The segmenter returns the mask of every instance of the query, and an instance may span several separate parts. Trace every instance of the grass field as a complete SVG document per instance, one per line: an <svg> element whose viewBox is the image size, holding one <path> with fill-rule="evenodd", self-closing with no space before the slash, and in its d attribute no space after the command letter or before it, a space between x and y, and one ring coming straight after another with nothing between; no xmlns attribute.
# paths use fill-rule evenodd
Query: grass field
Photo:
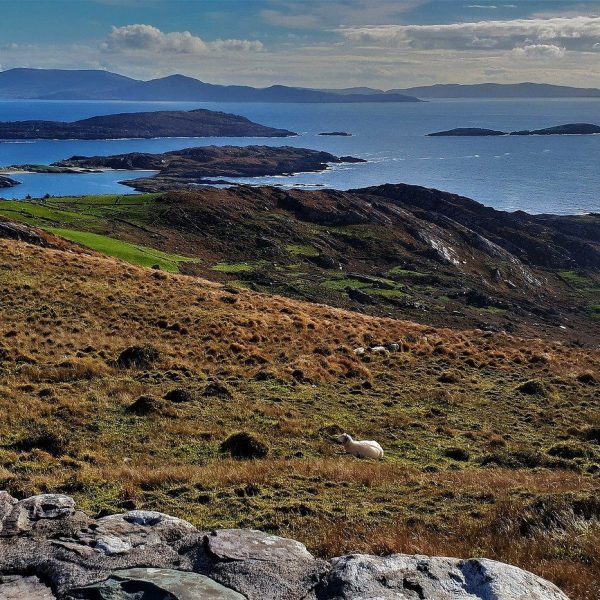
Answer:
<svg viewBox="0 0 600 600"><path fill-rule="evenodd" d="M39 227L53 234L113 257L138 265L148 267L157 265L165 271L179 272L179 263L195 261L193 258L165 252L139 244L133 244L104 234L111 219L127 217L128 222L141 226L148 218L148 207L156 198L158 194L122 195L105 195L78 197L65 197L42 199L30 202L16 201L0 202L0 215L19 222Z"/></svg>
<svg viewBox="0 0 600 600"><path fill-rule="evenodd" d="M557 583L575 600L596 600L600 591L600 445L600 357L597 350L576 345L481 331L440 329L399 320L377 318L130 265L112 259L0 240L0 411L0 487L19 497L50 491L71 494L90 513L135 507L160 510L188 519L200 527L250 526L302 540L319 556L355 551L382 553L397 551L463 556L486 556L517 564ZM387 452L383 462L360 461L344 454L332 439L341 431L379 441ZM236 431L247 431L267 444L268 456L255 460L235 460L220 450L220 443ZM153 346L160 355L143 369L118 367L120 351L132 345ZM355 354L356 347L398 342L400 352ZM106 253L114 242L67 230ZM174 389L187 392L181 403L167 399ZM144 396L143 414L131 409ZM135 251L119 245L117 253Z"/></svg>
<svg viewBox="0 0 600 600"><path fill-rule="evenodd" d="M179 263L186 262L194 262L192 258L165 253L154 249L121 241L110 237L92 233L52 227L47 227L46 230L55 235L82 245L107 255L123 260L132 264L148 267L157 266L166 271L175 273L179 271Z"/></svg>

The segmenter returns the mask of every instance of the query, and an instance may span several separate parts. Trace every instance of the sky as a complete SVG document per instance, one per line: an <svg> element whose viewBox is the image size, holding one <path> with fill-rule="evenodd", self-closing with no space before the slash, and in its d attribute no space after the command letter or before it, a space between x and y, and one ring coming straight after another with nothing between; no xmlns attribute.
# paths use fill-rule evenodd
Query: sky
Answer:
<svg viewBox="0 0 600 600"><path fill-rule="evenodd" d="M363 86L387 89L442 83L518 82L531 81L583 87L600 87L600 0L136 0L0 0L0 70L18 67L85 69L103 69L146 80L179 72L211 83L265 86L276 84L324 88Z"/></svg>

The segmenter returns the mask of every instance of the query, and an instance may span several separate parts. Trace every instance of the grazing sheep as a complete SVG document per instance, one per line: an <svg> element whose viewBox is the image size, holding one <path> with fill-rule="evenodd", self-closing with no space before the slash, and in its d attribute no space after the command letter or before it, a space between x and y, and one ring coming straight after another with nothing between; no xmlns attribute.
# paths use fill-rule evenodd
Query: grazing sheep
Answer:
<svg viewBox="0 0 600 600"><path fill-rule="evenodd" d="M380 444L375 441L354 441L350 435L344 433L337 438L337 442L343 445L346 452L360 458L370 458L379 459L383 458L384 452Z"/></svg>

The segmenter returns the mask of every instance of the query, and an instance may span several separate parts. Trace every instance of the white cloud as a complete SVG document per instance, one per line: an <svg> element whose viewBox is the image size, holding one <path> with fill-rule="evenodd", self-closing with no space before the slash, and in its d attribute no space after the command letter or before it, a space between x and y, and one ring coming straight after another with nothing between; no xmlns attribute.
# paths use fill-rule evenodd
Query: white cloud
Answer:
<svg viewBox="0 0 600 600"><path fill-rule="evenodd" d="M263 44L259 41L228 39L224 40L220 39L213 42L207 42L197 36L192 35L189 31L165 33L153 26L144 24L133 24L120 27L113 27L111 32L101 47L103 51L118 53L122 52L196 55L205 55L213 51L225 51L244 52L259 51L263 49Z"/></svg>
<svg viewBox="0 0 600 600"><path fill-rule="evenodd" d="M485 9L496 10L498 6L492 5L486 5L474 4L472 5L466 5L466 8L481 9Z"/></svg>
<svg viewBox="0 0 600 600"><path fill-rule="evenodd" d="M567 50L592 51L595 44L600 41L600 17L581 16L572 18L530 19L522 19L499 21L486 21L432 25L394 25L338 28L338 32L349 42L356 44L415 49L437 49L466 50L486 48L490 50L509 50L527 45L554 45Z"/></svg>
<svg viewBox="0 0 600 600"><path fill-rule="evenodd" d="M512 50L512 56L536 59L555 58L562 58L565 54L565 49L551 44L532 44L521 47L517 47Z"/></svg>

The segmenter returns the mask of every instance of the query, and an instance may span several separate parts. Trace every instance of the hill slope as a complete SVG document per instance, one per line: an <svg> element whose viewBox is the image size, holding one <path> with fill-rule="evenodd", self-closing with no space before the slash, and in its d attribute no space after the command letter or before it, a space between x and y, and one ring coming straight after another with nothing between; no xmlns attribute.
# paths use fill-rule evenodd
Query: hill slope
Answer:
<svg viewBox="0 0 600 600"><path fill-rule="evenodd" d="M72 494L86 510L154 508L186 517L204 529L234 525L258 527L299 537L320 555L359 550L382 552L395 550L464 555L476 553L513 562L553 580L578 600L591 600L598 591L598 458L598 352L560 343L518 339L512 335L438 329L397 320L374 318L319 305L307 304L117 262L46 236L43 247L1 239L0 292L2 307L0 322L0 486L18 497L50 490ZM379 440L387 451L384 463L364 463L341 453L331 438L341 430ZM253 461L234 460L219 450L221 441L239 429L263 439L269 454ZM355 352L355 348L394 343L388 351ZM569 539L569 552L557 556L553 548ZM122 351L136 344L146 351Z"/></svg>
<svg viewBox="0 0 600 600"><path fill-rule="evenodd" d="M35 202L0 202L0 215L51 229L86 231L166 253L192 257L194 261L179 265L184 272L253 289L337 306L375 315L407 318L434 325L470 327L594 343L600 335L598 296L600 288L600 218L596 215L561 217L499 212L466 198L436 190L398 184L346 191L290 191L269 187L211 189L155 195L52 199Z"/></svg>

